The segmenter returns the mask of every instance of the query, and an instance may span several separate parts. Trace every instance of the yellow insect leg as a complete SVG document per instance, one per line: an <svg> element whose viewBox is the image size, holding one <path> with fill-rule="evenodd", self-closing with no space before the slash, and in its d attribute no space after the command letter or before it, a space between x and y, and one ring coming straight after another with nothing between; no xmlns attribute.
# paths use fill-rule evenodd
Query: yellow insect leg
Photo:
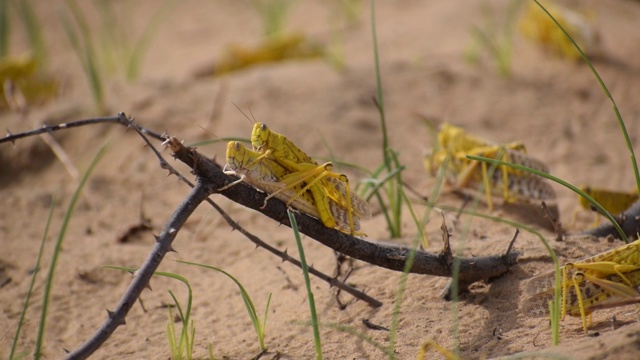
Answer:
<svg viewBox="0 0 640 360"><path fill-rule="evenodd" d="M487 205L490 211L493 210L493 205L491 193L491 188L487 172L486 163L483 162L479 164L479 162L475 161L469 163L465 161L467 164L462 171L458 174L456 182L456 188L463 188L467 187L472 180L474 173L478 168L480 166L481 175L487 203Z"/></svg>
<svg viewBox="0 0 640 360"><path fill-rule="evenodd" d="M564 266L566 267L579 269L585 271L594 272L592 273L602 275L597 277L603 277L609 275L616 274L629 286L633 286L632 282L623 274L625 273L640 269L640 265L626 264L621 264L617 262L609 261L599 261L601 262L579 263L571 263Z"/></svg>
<svg viewBox="0 0 640 360"><path fill-rule="evenodd" d="M313 197L328 197L343 207L347 210L350 232L356 235L363 235L365 234L355 232L354 210L352 204L352 197L348 178L345 175L336 173L332 171L333 164L329 162L319 166L311 164L291 164L291 166L300 170L280 180L296 184L303 182L307 183L304 189L308 189L317 194ZM327 179L332 178L336 179L345 185L339 188L344 189L344 195ZM327 220L335 224L335 220L330 211L326 211L328 216Z"/></svg>
<svg viewBox="0 0 640 360"><path fill-rule="evenodd" d="M562 283L562 307L561 318L563 321L565 317L567 312L567 304L569 301L567 287L568 289L568 282L567 269L565 265L562 270L562 274L563 278Z"/></svg>
<svg viewBox="0 0 640 360"><path fill-rule="evenodd" d="M580 288L578 278L580 281L584 281L584 277L581 273L577 273L573 278L572 281L575 288L576 294L578 301L583 329L586 335L588 328L586 318L586 314L584 304L584 302Z"/></svg>
<svg viewBox="0 0 640 360"><path fill-rule="evenodd" d="M302 168L307 167L312 168L306 172L305 176L312 179L305 188L314 189L322 194L322 196L327 196L341 205L347 210L349 227L351 234L360 235L366 235L364 234L355 232L354 210L352 204L352 197L348 178L343 174L339 174L332 171L333 164L329 162L317 167L299 164ZM346 199L342 198L342 193L335 188L328 180L328 178L332 178L336 179L344 184L344 195ZM334 223L336 222L333 216L329 213Z"/></svg>

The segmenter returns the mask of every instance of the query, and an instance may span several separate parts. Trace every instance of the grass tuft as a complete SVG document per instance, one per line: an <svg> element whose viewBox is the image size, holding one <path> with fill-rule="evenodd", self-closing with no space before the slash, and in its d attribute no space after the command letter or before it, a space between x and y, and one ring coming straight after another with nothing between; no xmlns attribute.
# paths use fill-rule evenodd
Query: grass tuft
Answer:
<svg viewBox="0 0 640 360"><path fill-rule="evenodd" d="M41 314L36 342L36 346L34 354L34 359L41 359L47 315L52 291L55 271L59 254L61 250L68 226L71 220L74 211L83 189L96 166L105 153L109 143L102 146L83 175L73 195L65 213L63 220L54 248L49 269L46 280L45 285Z"/></svg>
<svg viewBox="0 0 640 360"><path fill-rule="evenodd" d="M181 282L186 285L188 291L187 300L187 308L183 311L182 307L173 292L169 289L168 291L178 312L179 319L182 324L180 335L178 337L174 323L174 318L171 306L169 308L169 320L166 329L167 336L170 348L172 360L191 360L193 356L193 351L195 335L195 326L193 321L190 317L191 313L193 296L192 289L187 279L177 274L173 273L156 271L153 275L167 277ZM105 265L104 268L126 271L133 274L140 269L128 267Z"/></svg>
<svg viewBox="0 0 640 360"><path fill-rule="evenodd" d="M105 113L105 105L103 83L99 68L95 46L88 23L82 11L75 0L66 0L67 7L71 14L76 25L74 25L67 12L60 10L59 15L62 24L66 35L79 59L89 83L91 92L96 108L100 114ZM78 35L80 34L82 39Z"/></svg>
<svg viewBox="0 0 640 360"><path fill-rule="evenodd" d="M222 273L234 282L238 287L241 293L242 298L257 336L261 350L266 350L265 339L267 317L272 295L270 292L264 314L261 320L258 314L257 310L253 302L251 297L240 281L229 273L219 268L208 265L185 261L176 260L177 262L189 265L196 266Z"/></svg>

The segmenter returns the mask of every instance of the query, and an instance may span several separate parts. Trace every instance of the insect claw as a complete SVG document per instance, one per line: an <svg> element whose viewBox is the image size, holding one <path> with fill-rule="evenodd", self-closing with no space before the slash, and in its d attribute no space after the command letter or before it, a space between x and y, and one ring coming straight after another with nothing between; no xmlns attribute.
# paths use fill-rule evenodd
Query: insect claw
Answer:
<svg viewBox="0 0 640 360"><path fill-rule="evenodd" d="M268 199L270 198L268 197L266 198L265 199L262 206L259 208L262 209L266 208Z"/></svg>

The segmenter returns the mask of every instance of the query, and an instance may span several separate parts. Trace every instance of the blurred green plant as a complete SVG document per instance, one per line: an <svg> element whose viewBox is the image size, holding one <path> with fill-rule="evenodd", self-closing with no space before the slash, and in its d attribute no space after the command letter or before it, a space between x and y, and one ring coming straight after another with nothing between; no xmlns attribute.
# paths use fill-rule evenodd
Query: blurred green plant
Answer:
<svg viewBox="0 0 640 360"><path fill-rule="evenodd" d="M250 5L254 8L261 20L262 24L263 35L268 39L273 39L282 36L285 32L287 20L292 8L296 1L294 0L250 0Z"/></svg>
<svg viewBox="0 0 640 360"><path fill-rule="evenodd" d="M133 1L127 1L118 9L111 0L94 0L100 17L99 34L99 52L108 75L120 72L124 74L126 80L130 82L134 81L139 77L141 64L148 50L160 27L178 4L170 0L160 2L155 12L149 18L138 37L132 36L134 29L133 25L136 21L134 7L137 3Z"/></svg>
<svg viewBox="0 0 640 360"><path fill-rule="evenodd" d="M486 53L492 61L498 72L501 76L507 77L511 76L511 61L513 49L513 36L515 27L515 23L520 7L523 2L519 0L511 0L504 14L496 14L487 4L483 4L482 9L482 13L485 20L483 26L474 26L471 30L472 42L468 47L465 53L465 58L471 63L478 64L482 53Z"/></svg>
<svg viewBox="0 0 640 360"><path fill-rule="evenodd" d="M16 21L21 24L25 31L29 42L30 51L35 59L42 65L46 65L47 55L42 27L29 0L2 0L0 3L0 59L10 55L11 32L15 30L12 21ZM16 16L10 16L10 6L14 11Z"/></svg>
<svg viewBox="0 0 640 360"><path fill-rule="evenodd" d="M94 0L94 6L100 18L100 25L89 21L82 7L74 0L65 0L66 8L59 10L59 16L67 36L83 67L96 106L100 112L104 112L104 76L112 76L120 71L128 82L135 81L139 76L141 64L155 35L163 21L170 13L174 6L170 4L169 0L162 2L157 11L151 16L138 37L134 36L132 10L133 2L124 2L121 12L117 11L113 1L103 0Z"/></svg>

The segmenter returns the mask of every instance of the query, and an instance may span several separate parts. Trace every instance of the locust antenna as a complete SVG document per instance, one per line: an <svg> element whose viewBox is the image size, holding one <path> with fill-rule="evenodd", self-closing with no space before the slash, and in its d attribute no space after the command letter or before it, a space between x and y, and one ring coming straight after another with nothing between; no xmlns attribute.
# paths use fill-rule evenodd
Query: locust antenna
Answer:
<svg viewBox="0 0 640 360"><path fill-rule="evenodd" d="M236 103L232 102L232 103L244 117L252 123L255 123L255 117L253 121L252 120ZM250 112L251 112L251 111L247 104L246 106L248 107ZM252 118L253 116L253 114L251 113ZM246 104L246 101L245 102Z"/></svg>

